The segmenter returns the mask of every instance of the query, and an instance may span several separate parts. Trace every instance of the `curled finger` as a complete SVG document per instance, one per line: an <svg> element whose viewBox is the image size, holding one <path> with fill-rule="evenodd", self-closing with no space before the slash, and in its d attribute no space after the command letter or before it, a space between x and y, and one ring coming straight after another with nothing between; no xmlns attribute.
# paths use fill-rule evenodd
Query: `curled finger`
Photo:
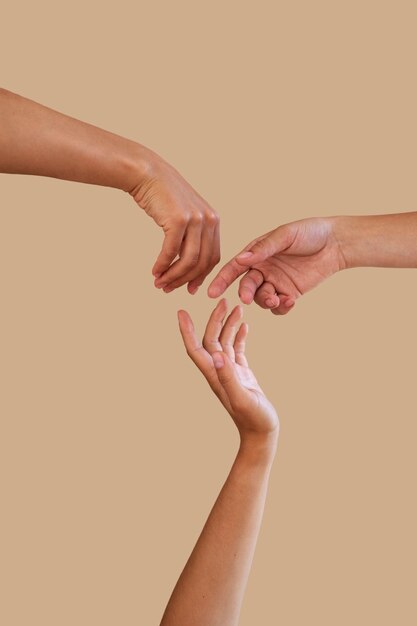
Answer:
<svg viewBox="0 0 417 626"><path fill-rule="evenodd" d="M201 246L201 223L193 223L187 228L183 241L181 249L179 253L179 259L174 262L165 273L160 276L155 282L155 286L163 289L167 292L171 291L175 288L187 283L187 277L197 267L199 259Z"/></svg>
<svg viewBox="0 0 417 626"><path fill-rule="evenodd" d="M174 226L169 228L165 231L165 235L162 247L153 267L152 272L157 280L163 273L167 271L170 266L179 254L180 252L184 236L185 230L184 226Z"/></svg>
<svg viewBox="0 0 417 626"><path fill-rule="evenodd" d="M190 281L188 285L188 290L190 294L195 294L204 281L206 277L219 262L220 260L220 226L218 220L213 230L211 239L202 242L202 249L205 245L209 251L209 258L208 262L199 276Z"/></svg>
<svg viewBox="0 0 417 626"><path fill-rule="evenodd" d="M271 313L275 315L285 315L294 307L295 303L295 302L294 298L290 296L280 295L280 302L279 306L273 309L271 309Z"/></svg>
<svg viewBox="0 0 417 626"><path fill-rule="evenodd" d="M280 299L276 291L275 287L272 283L265 281L257 291L255 295L255 301L261 308L268 309L274 309L278 307L280 303Z"/></svg>
<svg viewBox="0 0 417 626"><path fill-rule="evenodd" d="M243 277L240 281L239 288L239 296L241 300L244 304L250 304L253 300L257 291L264 281L264 277L261 271L256 269L250 269Z"/></svg>

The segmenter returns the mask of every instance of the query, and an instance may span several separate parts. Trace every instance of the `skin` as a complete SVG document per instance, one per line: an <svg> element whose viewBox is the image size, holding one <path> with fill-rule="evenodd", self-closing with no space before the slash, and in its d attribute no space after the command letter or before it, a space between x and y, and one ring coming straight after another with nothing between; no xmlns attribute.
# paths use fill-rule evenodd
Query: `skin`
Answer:
<svg viewBox="0 0 417 626"><path fill-rule="evenodd" d="M250 242L242 251L223 266L208 288L208 295L216 299L237 279L242 276L239 285L239 297L244 304L256 303L276 315L284 315L293 308L297 299L336 272L355 267L371 267L417 268L417 212L399 214L367 216L341 216L325 218L309 218L283 225Z"/></svg>
<svg viewBox="0 0 417 626"><path fill-rule="evenodd" d="M241 323L242 311L240 306L234 308L225 322L227 307L225 300L221 300L210 316L202 343L198 340L190 316L184 310L178 313L180 329L187 353L205 377L211 388L232 418L240 434L240 445L235 461L192 553L176 585L162 619L161 626L234 626L238 624L241 607L263 515L270 471L277 447L279 424L275 410L264 394L248 365L245 355L245 344L248 331L247 325Z"/></svg>
<svg viewBox="0 0 417 626"><path fill-rule="evenodd" d="M0 172L6 173L38 175L117 188L130 194L139 206L163 229L164 239L161 251L152 269L156 287L169 291L187 284L190 293L194 293L220 259L219 228L219 219L217 214L207 203L182 177L174 168L152 151L138 143L62 114L4 89L0 89Z"/></svg>

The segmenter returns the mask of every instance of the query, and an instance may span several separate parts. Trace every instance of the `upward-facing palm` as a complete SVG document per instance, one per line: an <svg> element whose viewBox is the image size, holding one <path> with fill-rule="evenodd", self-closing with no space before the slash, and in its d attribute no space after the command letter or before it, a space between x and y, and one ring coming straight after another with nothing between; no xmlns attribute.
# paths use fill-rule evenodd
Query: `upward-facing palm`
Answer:
<svg viewBox="0 0 417 626"><path fill-rule="evenodd" d="M180 329L188 354L206 378L211 387L233 419L241 434L253 433L266 434L275 431L278 426L278 419L275 410L263 392L248 364L245 354L245 346L248 329L247 324L241 324L242 312L241 306L236 306L226 320L227 305L225 300L221 300L210 316L202 342L198 341L190 316L184 311L179 312Z"/></svg>
<svg viewBox="0 0 417 626"><path fill-rule="evenodd" d="M262 307L271 309L273 313L284 314L294 305L296 299L334 273L344 267L344 261L336 238L333 233L331 219L312 218L284 225L251 242L242 253L225 265L209 287L209 295L217 298L239 275L246 274L240 281L239 294L242 302L248 304L254 300Z"/></svg>

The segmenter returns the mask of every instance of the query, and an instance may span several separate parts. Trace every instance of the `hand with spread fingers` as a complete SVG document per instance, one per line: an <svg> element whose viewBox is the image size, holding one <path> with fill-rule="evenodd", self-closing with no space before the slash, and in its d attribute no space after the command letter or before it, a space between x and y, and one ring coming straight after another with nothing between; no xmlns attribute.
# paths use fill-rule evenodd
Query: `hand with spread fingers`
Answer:
<svg viewBox="0 0 417 626"><path fill-rule="evenodd" d="M332 218L310 218L281 226L248 244L242 251L221 269L208 288L208 296L215 298L221 295L239 276L244 275L240 281L239 294L241 301L246 305L254 301L261 307L277 315L284 315L290 311L299 297L334 273L344 268L344 259L337 239L334 232Z"/></svg>
<svg viewBox="0 0 417 626"><path fill-rule="evenodd" d="M238 304L226 319L227 305L226 300L222 298L213 311L208 321L202 344L197 338L191 318L187 312L179 311L179 324L184 343L188 354L206 378L210 386L234 420L242 438L258 435L274 435L278 430L278 419L275 409L264 394L248 364L245 354L245 346L248 329L247 323L242 323L242 307Z"/></svg>
<svg viewBox="0 0 417 626"><path fill-rule="evenodd" d="M241 442L232 466L172 593L161 621L161 626L237 626L262 522L270 474L277 448L278 432L278 418L274 409L263 393L247 363L245 355L245 344L248 328L242 321L242 307L236 306L228 317L226 301L222 299L211 314L202 343L197 339L190 316L184 310L178 313L180 328L187 352L206 378L213 390L232 417L240 432Z"/></svg>

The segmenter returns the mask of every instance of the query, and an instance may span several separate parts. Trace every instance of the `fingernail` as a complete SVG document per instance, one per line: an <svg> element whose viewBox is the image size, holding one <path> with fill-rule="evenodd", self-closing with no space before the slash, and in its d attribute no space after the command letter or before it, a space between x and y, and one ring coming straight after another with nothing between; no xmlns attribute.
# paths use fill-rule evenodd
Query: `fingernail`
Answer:
<svg viewBox="0 0 417 626"><path fill-rule="evenodd" d="M268 307L275 307L276 305L275 301L271 298L267 298L265 302Z"/></svg>
<svg viewBox="0 0 417 626"><path fill-rule="evenodd" d="M213 359L214 365L216 369L221 369L219 368L223 367L224 363L223 355L220 353L216 353L213 355Z"/></svg>
<svg viewBox="0 0 417 626"><path fill-rule="evenodd" d="M239 254L237 258L244 259L251 257L253 254L253 252L249 251L247 251L240 254Z"/></svg>
<svg viewBox="0 0 417 626"><path fill-rule="evenodd" d="M253 299L252 294L249 289L245 288L241 288L238 293L240 300L241 298L242 303L246 305L251 303Z"/></svg>
<svg viewBox="0 0 417 626"><path fill-rule="evenodd" d="M220 294L219 288L215 287L210 287L208 291L208 295L213 298L215 298L219 296Z"/></svg>
<svg viewBox="0 0 417 626"><path fill-rule="evenodd" d="M173 287L164 287L163 290L165 293L171 293L169 292L173 291Z"/></svg>
<svg viewBox="0 0 417 626"><path fill-rule="evenodd" d="M161 273L155 273L153 274L156 280L157 279L161 276Z"/></svg>

